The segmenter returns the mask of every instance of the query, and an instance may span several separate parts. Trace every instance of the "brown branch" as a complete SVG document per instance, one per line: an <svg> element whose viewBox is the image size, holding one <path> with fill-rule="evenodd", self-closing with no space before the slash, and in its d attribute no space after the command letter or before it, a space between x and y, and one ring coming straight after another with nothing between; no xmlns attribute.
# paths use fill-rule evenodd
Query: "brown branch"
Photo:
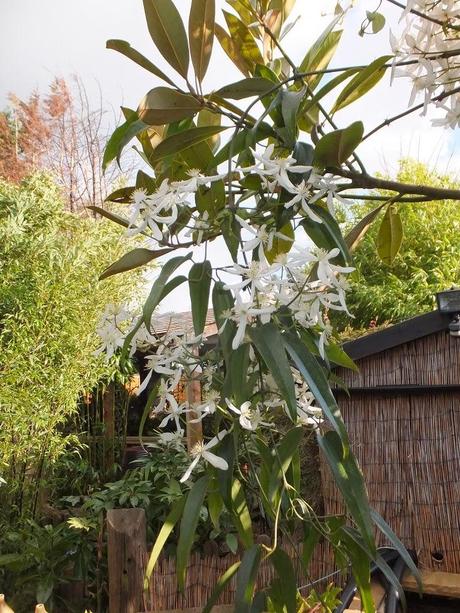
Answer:
<svg viewBox="0 0 460 613"><path fill-rule="evenodd" d="M370 175L351 172L342 168L330 168L330 172L351 180L352 184L348 187L357 187L365 189L379 189L397 192L403 195L418 195L430 198L434 200L460 200L460 190L453 189L439 188L430 186L405 183L374 177Z"/></svg>
<svg viewBox="0 0 460 613"><path fill-rule="evenodd" d="M447 27L456 31L460 30L460 27L448 24L415 9L410 9L410 13L422 18L426 20L441 26L442 28ZM408 7L401 3L396 0L386 0L396 6L404 10Z"/></svg>

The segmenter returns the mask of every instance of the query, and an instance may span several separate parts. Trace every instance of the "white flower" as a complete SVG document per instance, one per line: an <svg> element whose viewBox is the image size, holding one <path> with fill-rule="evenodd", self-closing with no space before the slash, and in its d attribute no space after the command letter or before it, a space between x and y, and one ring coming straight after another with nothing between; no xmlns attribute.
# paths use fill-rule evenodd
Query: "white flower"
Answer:
<svg viewBox="0 0 460 613"><path fill-rule="evenodd" d="M184 429L179 429L174 432L163 432L158 434L158 441L161 445L168 446L172 447L178 450L183 450L183 445Z"/></svg>
<svg viewBox="0 0 460 613"><path fill-rule="evenodd" d="M194 227L189 229L184 235L188 237L197 232L196 245L200 246L203 239L203 236L205 231L209 230L210 226L209 221L209 214L206 210L202 215L194 220Z"/></svg>
<svg viewBox="0 0 460 613"><path fill-rule="evenodd" d="M159 425L159 428L165 428L169 421L174 420L176 427L178 431L181 429L180 424L180 416L192 410L188 407L188 403L183 403L179 405L178 404L174 397L168 394L168 404L161 409L161 412L167 413ZM155 413L160 412L159 408L155 409Z"/></svg>
<svg viewBox="0 0 460 613"><path fill-rule="evenodd" d="M288 172L297 173L303 173L311 171L312 167L308 166L296 165L296 159L292 157L280 158L276 157L272 157L274 153L274 143L266 147L265 153L260 154L253 150L253 156L260 163L252 166L239 169L244 172L252 172L262 177L270 176L283 187L290 184Z"/></svg>
<svg viewBox="0 0 460 613"><path fill-rule="evenodd" d="M259 408L251 409L251 401L246 401L238 408L226 398L226 403L229 409L238 415L239 415L239 422L242 428L252 431L256 430L260 425L269 426L270 424L262 420Z"/></svg>
<svg viewBox="0 0 460 613"><path fill-rule="evenodd" d="M289 208L298 203L300 203L303 210L312 220L318 223L322 223L322 219L313 212L309 205L309 201L312 196L312 187L303 180L297 185L292 184L284 188L292 194L295 194L293 198L284 204L284 208Z"/></svg>
<svg viewBox="0 0 460 613"><path fill-rule="evenodd" d="M233 313L232 318L237 324L237 330L232 342L232 349L236 350L244 340L245 333L248 322L257 316L264 315L268 315L275 311L275 307L270 307L260 308L255 305L253 300L244 303L238 293L235 298L235 304L233 308Z"/></svg>
<svg viewBox="0 0 460 613"><path fill-rule="evenodd" d="M204 175L197 169L191 169L187 171L187 175L191 178L181 181L173 182L172 185L180 193L195 193L200 186L220 180L226 177L226 174L221 174L209 176Z"/></svg>
<svg viewBox="0 0 460 613"><path fill-rule="evenodd" d="M215 413L217 409L218 402L220 399L220 393L216 390L209 390L205 396L204 402L196 405L193 405L192 410L198 413L198 417L190 420L190 423L196 423L202 421L206 417Z"/></svg>
<svg viewBox="0 0 460 613"><path fill-rule="evenodd" d="M216 446L227 434L227 430L222 430L213 438L207 443L202 442L197 443L191 451L191 454L194 459L193 460L189 467L179 481L182 483L188 480L193 470L202 458L213 466L221 470L228 470L228 463L222 458L210 452L209 450Z"/></svg>

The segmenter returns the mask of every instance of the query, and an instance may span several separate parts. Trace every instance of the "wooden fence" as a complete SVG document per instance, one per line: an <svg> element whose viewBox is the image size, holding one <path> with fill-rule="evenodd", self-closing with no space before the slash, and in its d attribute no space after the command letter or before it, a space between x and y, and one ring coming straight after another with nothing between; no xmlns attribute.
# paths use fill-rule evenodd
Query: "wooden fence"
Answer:
<svg viewBox="0 0 460 613"><path fill-rule="evenodd" d="M219 578L239 557L232 555L218 556L193 553L188 563L185 587L183 594L178 589L174 558L164 558L159 560L152 575L148 591L143 591L143 581L148 555L146 537L145 512L141 509L110 510L107 515L108 535L109 602L110 613L136 613L148 611L183 611L202 607L210 597ZM298 570L298 584L303 594L308 594L311 588L311 584L334 571L331 553L321 544L316 548L307 577ZM231 605L234 601L236 586L236 576L226 586L218 601L219 608L214 609L215 613L230 610L224 605ZM257 587L262 588L269 585L274 576L272 565L264 561L259 569ZM286 551L295 559L293 546L285 546ZM318 589L325 587L327 581L314 585Z"/></svg>

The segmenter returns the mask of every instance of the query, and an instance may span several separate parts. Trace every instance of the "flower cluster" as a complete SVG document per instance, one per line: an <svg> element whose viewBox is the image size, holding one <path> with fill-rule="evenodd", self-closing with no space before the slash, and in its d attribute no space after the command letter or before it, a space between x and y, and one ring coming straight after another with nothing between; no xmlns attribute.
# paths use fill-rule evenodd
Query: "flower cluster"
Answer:
<svg viewBox="0 0 460 613"><path fill-rule="evenodd" d="M216 278L225 275L224 289L232 292L234 303L224 315L219 334L228 326L232 328L232 350L250 342L247 333L251 326L275 321L281 309L290 313L296 326L307 329L316 342L319 355L325 359L331 332L327 313L331 310L347 311L345 293L348 287L345 276L354 269L344 264L339 247L326 250L311 245L303 230L305 223L321 224L334 213L334 201L339 200L341 187L333 176L321 174L313 166L298 165L294 157L276 157L274 145L270 145L262 152L252 151L254 164L234 170L232 182L250 175L260 181L260 187L252 203L234 213L234 222L240 229L241 239L237 257L232 264L215 270ZM223 360L218 353L210 357L202 335L197 338L189 330L156 332L155 316L147 326L141 315L130 314L125 308L117 310L112 307L105 313L99 329L103 346L110 357L122 344L129 333L131 355L139 348L145 355L143 378L138 394L155 384L157 399L152 414L160 417L159 428L168 430L160 435L165 444L181 445L184 418L191 423L201 422L219 412L227 426L207 443L202 442L191 451L193 461L181 480L186 481L199 461L205 461L220 469L226 468L226 462L212 451L236 422L249 435L263 428L271 428L275 411L289 411L271 375L263 372L250 343L248 376L258 382L258 392L243 402L225 396L222 391ZM219 232L217 224L207 211L199 212L195 196L200 187L225 179L224 175L205 176L193 170L186 180L172 182L165 180L150 194L142 190L134 190L128 234L144 233L158 243L171 245L173 235L181 247L181 233L197 246ZM322 410L314 406L314 396L293 368L293 376L297 392L297 422L310 427L318 427L322 420ZM197 379L201 382L202 396L201 401L178 400L175 391L180 381L187 383ZM188 208L187 223L173 233L172 228L184 208ZM285 212L286 223L279 229L270 206Z"/></svg>
<svg viewBox="0 0 460 613"><path fill-rule="evenodd" d="M423 95L423 114L427 112L428 103L437 96L455 92L437 101L436 106L444 112L444 116L433 120L433 125L453 128L460 127L460 92L456 91L460 85L460 0L409 0L402 16L407 22L399 38L390 33L390 42L395 58L394 65L402 61L415 61L410 65L392 70L395 76L409 77L413 83L409 104L412 105L419 94ZM416 15L410 12L412 10L418 11Z"/></svg>

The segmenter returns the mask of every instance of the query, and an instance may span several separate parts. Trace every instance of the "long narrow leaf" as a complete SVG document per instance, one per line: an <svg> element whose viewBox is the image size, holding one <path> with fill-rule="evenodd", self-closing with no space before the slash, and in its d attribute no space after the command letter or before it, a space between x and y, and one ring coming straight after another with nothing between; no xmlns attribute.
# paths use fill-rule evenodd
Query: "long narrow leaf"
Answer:
<svg viewBox="0 0 460 613"><path fill-rule="evenodd" d="M189 38L191 57L197 80L201 83L206 73L211 55L213 46L215 19L215 0L192 0L192 3L189 18Z"/></svg>
<svg viewBox="0 0 460 613"><path fill-rule="evenodd" d="M212 265L208 259L203 262L194 264L190 269L188 278L192 312L192 316L195 335L198 336L202 334L205 326L208 308L212 271Z"/></svg>
<svg viewBox="0 0 460 613"><path fill-rule="evenodd" d="M244 553L240 566L238 570L236 591L235 598L235 610L239 613L250 613L250 610L253 597L258 568L261 560L261 549L260 545L254 545Z"/></svg>
<svg viewBox="0 0 460 613"><path fill-rule="evenodd" d="M225 572L219 579L211 595L203 609L201 613L211 613L213 608L220 596L225 587L237 572L242 562L236 562L228 568Z"/></svg>

